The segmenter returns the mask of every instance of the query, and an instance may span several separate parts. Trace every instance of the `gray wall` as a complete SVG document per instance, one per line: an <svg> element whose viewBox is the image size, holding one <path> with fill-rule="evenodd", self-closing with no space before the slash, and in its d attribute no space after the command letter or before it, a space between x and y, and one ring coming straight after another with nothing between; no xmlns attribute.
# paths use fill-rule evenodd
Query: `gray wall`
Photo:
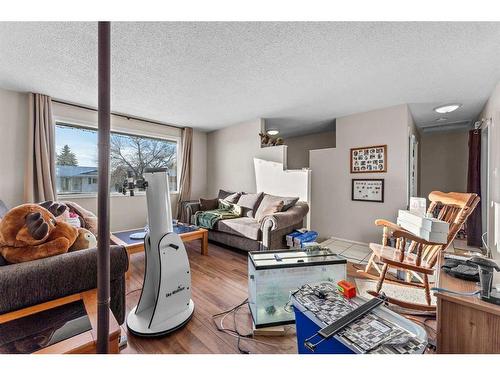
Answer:
<svg viewBox="0 0 500 375"><path fill-rule="evenodd" d="M207 192L207 155L208 157L207 148L207 133L198 131L193 131L192 158L192 180L191 199L198 199L201 197L205 197Z"/></svg>
<svg viewBox="0 0 500 375"><path fill-rule="evenodd" d="M259 119L239 124L238 124L209 133L207 143L208 158L207 171L208 182L207 197L215 197L219 189L237 191L256 192L256 184L254 168L254 157L276 162L283 163L285 159L286 150L286 146L280 146L261 148L259 133L262 129L262 120Z"/></svg>
<svg viewBox="0 0 500 375"><path fill-rule="evenodd" d="M421 149L421 162L420 166L421 174L421 196L427 198L430 192L434 190L439 190L445 192L465 192L467 187L468 139L468 132L461 129L461 131L423 133L420 140Z"/></svg>
<svg viewBox="0 0 500 375"><path fill-rule="evenodd" d="M398 209L407 208L407 188L410 123L407 104L392 107L338 118L336 128L336 148L310 151L310 166L312 170L312 192L311 229L319 231L322 238L331 236L365 243L372 242L380 242L382 233L380 228L374 226L374 219L383 218L393 221L396 219ZM349 158L351 148L387 144L388 161L387 166L387 173L350 174ZM385 203L351 201L351 178L385 178Z"/></svg>
<svg viewBox="0 0 500 375"><path fill-rule="evenodd" d="M487 204L488 226L488 245L492 250L494 258L500 263L500 238L495 240L499 242L497 249L494 248L494 229L500 225L500 223L495 222L494 211L491 202L500 202L500 82L496 87L484 108L479 118L487 119L491 118L492 122L489 128L490 147L489 151L490 155L489 172L489 187L488 185L489 195ZM495 273L495 282L500 284L500 273Z"/></svg>
<svg viewBox="0 0 500 375"><path fill-rule="evenodd" d="M287 167L290 169L294 169L309 168L309 151L311 150L335 147L336 143L335 131L331 131L323 132L287 138L285 139L285 143L287 146Z"/></svg>
<svg viewBox="0 0 500 375"><path fill-rule="evenodd" d="M0 170L2 174L0 178L0 198L9 207L22 203L24 196L24 173L26 166L28 127L28 94L0 89L0 132L1 130L0 145L1 154L0 161Z"/></svg>

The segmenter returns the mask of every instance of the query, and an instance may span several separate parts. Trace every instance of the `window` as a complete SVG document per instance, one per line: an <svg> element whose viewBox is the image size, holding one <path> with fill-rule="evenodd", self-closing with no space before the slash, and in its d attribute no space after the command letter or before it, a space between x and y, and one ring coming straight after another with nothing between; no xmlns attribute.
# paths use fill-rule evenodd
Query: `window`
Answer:
<svg viewBox="0 0 500 375"><path fill-rule="evenodd" d="M136 179L142 178L145 169L151 167L164 167L168 168L170 191L177 191L177 169L178 145L176 140L162 139L122 133L112 132L110 143L110 186L111 192L118 193L122 192L125 181L129 173ZM92 194L97 192L97 130L89 128L57 122L55 135L56 141L56 182L58 194Z"/></svg>

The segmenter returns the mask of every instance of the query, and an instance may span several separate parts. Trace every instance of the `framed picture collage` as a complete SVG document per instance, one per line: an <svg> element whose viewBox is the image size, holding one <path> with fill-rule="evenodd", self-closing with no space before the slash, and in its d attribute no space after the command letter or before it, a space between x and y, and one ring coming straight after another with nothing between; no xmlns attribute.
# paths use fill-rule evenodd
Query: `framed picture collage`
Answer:
<svg viewBox="0 0 500 375"><path fill-rule="evenodd" d="M371 173L387 173L387 145L372 146L353 148L350 149L350 173L354 174ZM352 193L351 200L356 201L377 202L384 203L384 179L378 178L379 179L369 178L365 179L359 178L357 179L352 179L352 185L351 189Z"/></svg>
<svg viewBox="0 0 500 375"><path fill-rule="evenodd" d="M355 148L351 148L351 173L383 173L387 171L387 160L386 156L387 152L387 145L382 145L380 146L375 146Z"/></svg>

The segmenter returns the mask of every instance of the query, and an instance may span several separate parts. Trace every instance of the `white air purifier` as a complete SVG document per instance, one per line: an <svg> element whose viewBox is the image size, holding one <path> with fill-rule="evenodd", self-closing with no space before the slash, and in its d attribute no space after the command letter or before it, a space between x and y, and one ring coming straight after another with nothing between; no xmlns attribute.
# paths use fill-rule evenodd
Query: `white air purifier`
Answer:
<svg viewBox="0 0 500 375"><path fill-rule="evenodd" d="M191 278L189 262L184 245L180 237L173 231L172 216L169 190L168 175L165 168L147 169L145 175L149 230L144 238L145 258L145 270L143 286L138 304L129 314L127 318L127 327L131 333L140 336L159 336L167 334L185 325L190 319L194 310L194 304L191 298Z"/></svg>

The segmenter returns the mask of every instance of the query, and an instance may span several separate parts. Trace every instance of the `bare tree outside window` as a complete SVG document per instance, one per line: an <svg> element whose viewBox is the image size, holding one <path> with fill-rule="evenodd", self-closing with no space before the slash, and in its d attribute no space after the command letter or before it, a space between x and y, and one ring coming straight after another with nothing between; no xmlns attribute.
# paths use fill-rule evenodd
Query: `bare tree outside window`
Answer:
<svg viewBox="0 0 500 375"><path fill-rule="evenodd" d="M130 135L116 134L111 135L110 149L111 169L111 181L112 185L121 184L127 177L127 172L131 170L134 179L139 179L143 177L146 168L167 168L171 177L176 177L176 167L177 163L176 156L177 143L169 141ZM176 186L169 186L172 190L176 190ZM173 179L168 182L172 185Z"/></svg>
<svg viewBox="0 0 500 375"><path fill-rule="evenodd" d="M177 191L177 142L169 140L133 135L112 132L110 150L111 168L110 173L111 191L120 193L129 171L134 179L139 179L143 177L146 168L165 167L169 172L170 191ZM56 127L56 140L57 160L56 164L57 190L58 194L69 194L97 193L97 133L94 129L58 123Z"/></svg>

